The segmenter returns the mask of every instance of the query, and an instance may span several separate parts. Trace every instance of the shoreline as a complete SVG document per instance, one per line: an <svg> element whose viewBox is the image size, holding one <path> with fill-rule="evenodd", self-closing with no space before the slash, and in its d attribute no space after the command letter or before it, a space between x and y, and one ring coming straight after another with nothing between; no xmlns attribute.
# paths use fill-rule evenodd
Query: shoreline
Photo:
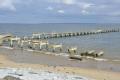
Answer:
<svg viewBox="0 0 120 80"><path fill-rule="evenodd" d="M98 80L119 80L120 72L113 72L105 71L94 69L87 69L75 67L70 67L56 66L43 65L39 64L22 63L17 63L8 59L8 56L2 55L0 53L0 68L8 68L6 67L15 68L30 68L36 70L38 69L39 71L39 69L46 70L59 73L72 74L78 75L93 79Z"/></svg>
<svg viewBox="0 0 120 80"><path fill-rule="evenodd" d="M23 51L14 49L1 49L0 47L0 68L17 68L19 69L24 68L28 69L30 68L34 70L40 70L38 69L45 70L46 70L58 73L69 74L79 75L85 77L89 79L89 78L95 80L119 80L120 72L120 71L116 72L118 71L113 72L115 71L111 71L104 69L104 70L97 68L89 68L91 67L86 65L88 64L89 65L87 61L84 63L85 62L74 61L74 60L72 61L65 58L63 58L59 56L55 56L35 53L27 51ZM90 66L91 65L95 65L96 63L92 63L92 64L90 62ZM99 67L100 64L99 63L96 64L99 64L98 67ZM120 67L116 65L114 65L117 67ZM104 65L106 63L102 64ZM48 61L43 61L46 60ZM102 63L103 63L103 62L99 62ZM110 65L109 67L111 68ZM117 64L119 64L118 62ZM82 68L81 66L82 64ZM91 66L93 67L95 66Z"/></svg>
<svg viewBox="0 0 120 80"><path fill-rule="evenodd" d="M2 55L7 56L9 60L13 61L17 63L22 63L35 64L39 64L53 66L71 67L83 68L88 69L96 69L105 71L116 72L120 72L120 62L118 61L113 62L109 61L106 61L102 60L102 62L100 58L100 61L98 57L98 60L87 59L81 60L83 61L76 60L72 60L67 57L61 56L57 56L53 55L53 53L52 52L48 52L40 51L38 52L34 51L30 51L15 49L9 47L5 48L2 48L1 46L0 50ZM58 53L54 53L55 54L56 54Z"/></svg>

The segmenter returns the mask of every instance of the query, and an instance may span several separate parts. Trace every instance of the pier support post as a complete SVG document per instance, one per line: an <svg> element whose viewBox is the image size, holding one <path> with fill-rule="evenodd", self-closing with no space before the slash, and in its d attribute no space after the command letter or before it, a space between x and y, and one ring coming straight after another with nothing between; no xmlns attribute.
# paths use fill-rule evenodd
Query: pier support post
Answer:
<svg viewBox="0 0 120 80"><path fill-rule="evenodd" d="M42 45L40 43L39 48L41 51L42 49Z"/></svg>
<svg viewBox="0 0 120 80"><path fill-rule="evenodd" d="M10 47L13 47L13 40L10 40Z"/></svg>
<svg viewBox="0 0 120 80"><path fill-rule="evenodd" d="M21 41L21 45L20 46L22 50L23 48L24 41Z"/></svg>
<svg viewBox="0 0 120 80"><path fill-rule="evenodd" d="M52 52L55 52L55 48L53 48Z"/></svg>
<svg viewBox="0 0 120 80"><path fill-rule="evenodd" d="M38 38L39 36L39 41L41 39L41 35L39 34Z"/></svg>
<svg viewBox="0 0 120 80"><path fill-rule="evenodd" d="M60 48L60 52L62 52L62 48Z"/></svg>

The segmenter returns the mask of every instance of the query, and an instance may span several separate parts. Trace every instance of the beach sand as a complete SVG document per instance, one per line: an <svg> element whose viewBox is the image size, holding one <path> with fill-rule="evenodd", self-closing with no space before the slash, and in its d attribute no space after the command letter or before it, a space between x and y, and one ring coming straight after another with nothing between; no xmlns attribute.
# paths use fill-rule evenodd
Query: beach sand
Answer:
<svg viewBox="0 0 120 80"><path fill-rule="evenodd" d="M120 80L120 73L118 72L113 72L105 71L94 69L87 69L75 67L70 67L56 66L52 66L37 64L23 63L17 63L12 61L8 59L8 57L4 55L0 55L0 68L10 67L11 68L29 68L38 70L41 69L55 72L60 73L75 74L89 78L93 79L94 80Z"/></svg>

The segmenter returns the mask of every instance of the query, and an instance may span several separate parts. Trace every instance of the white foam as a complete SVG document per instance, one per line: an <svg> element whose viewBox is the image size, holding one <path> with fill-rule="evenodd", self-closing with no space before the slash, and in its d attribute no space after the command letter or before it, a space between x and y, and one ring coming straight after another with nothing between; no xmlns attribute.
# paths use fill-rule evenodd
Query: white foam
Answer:
<svg viewBox="0 0 120 80"><path fill-rule="evenodd" d="M55 56L60 56L62 54L56 53L55 52Z"/></svg>
<svg viewBox="0 0 120 80"><path fill-rule="evenodd" d="M85 58L90 59L95 59L92 57L86 56L88 57Z"/></svg>
<svg viewBox="0 0 120 80"><path fill-rule="evenodd" d="M114 61L119 62L120 60L111 60Z"/></svg>
<svg viewBox="0 0 120 80"><path fill-rule="evenodd" d="M108 59L96 58L94 58L94 60L99 61L108 61Z"/></svg>
<svg viewBox="0 0 120 80"><path fill-rule="evenodd" d="M0 71L0 78L4 78L4 77L9 75L10 76L16 77L24 80L92 80L85 77L74 75L66 74L62 74L58 73L60 74L56 73L42 70L37 71L39 70L34 71L36 70L26 69L21 69L13 68L15 69L11 68L1 68Z"/></svg>
<svg viewBox="0 0 120 80"><path fill-rule="evenodd" d="M10 49L14 49L14 48L6 46L2 46L2 48Z"/></svg>
<svg viewBox="0 0 120 80"><path fill-rule="evenodd" d="M60 53L60 56L68 57L69 55L70 54L64 53Z"/></svg>
<svg viewBox="0 0 120 80"><path fill-rule="evenodd" d="M23 49L27 51L33 52L35 50L29 49Z"/></svg>
<svg viewBox="0 0 120 80"><path fill-rule="evenodd" d="M45 54L49 55L53 53L50 52L45 52Z"/></svg>

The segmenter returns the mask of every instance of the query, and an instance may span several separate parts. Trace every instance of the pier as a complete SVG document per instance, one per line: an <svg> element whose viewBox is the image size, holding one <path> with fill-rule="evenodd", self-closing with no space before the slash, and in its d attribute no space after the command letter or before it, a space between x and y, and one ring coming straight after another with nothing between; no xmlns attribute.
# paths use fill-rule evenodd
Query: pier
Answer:
<svg viewBox="0 0 120 80"><path fill-rule="evenodd" d="M33 33L32 35L32 39L39 39L37 40L41 39L45 39L58 38L70 37L81 36L85 36L92 35L101 34L105 33L104 34L106 33L119 32L119 29L111 29L109 30L99 30L88 32L71 32L57 33Z"/></svg>
<svg viewBox="0 0 120 80"><path fill-rule="evenodd" d="M100 30L88 32L72 32L56 33L33 33L32 36L27 37L29 36L27 36L19 37L11 35L0 35L0 45L4 45L4 41L6 41L8 46L12 47L13 48L20 48L21 50L32 49L30 50L45 51L55 53L56 51L59 55L59 53L65 53L69 55L71 59L72 58L75 59L80 59L80 61L82 56L83 57L99 57L103 56L104 51L96 52L94 50L88 51L86 49L86 52L79 52L77 48L78 47L74 47L70 46L67 48L63 47L65 46L61 44L54 44L49 43L48 39L57 38L71 37L78 36L82 36L93 35L102 34L115 32L119 32L119 29L112 29L110 30ZM80 55L78 56L74 56L76 55ZM81 56L80 58L79 56L80 56Z"/></svg>

